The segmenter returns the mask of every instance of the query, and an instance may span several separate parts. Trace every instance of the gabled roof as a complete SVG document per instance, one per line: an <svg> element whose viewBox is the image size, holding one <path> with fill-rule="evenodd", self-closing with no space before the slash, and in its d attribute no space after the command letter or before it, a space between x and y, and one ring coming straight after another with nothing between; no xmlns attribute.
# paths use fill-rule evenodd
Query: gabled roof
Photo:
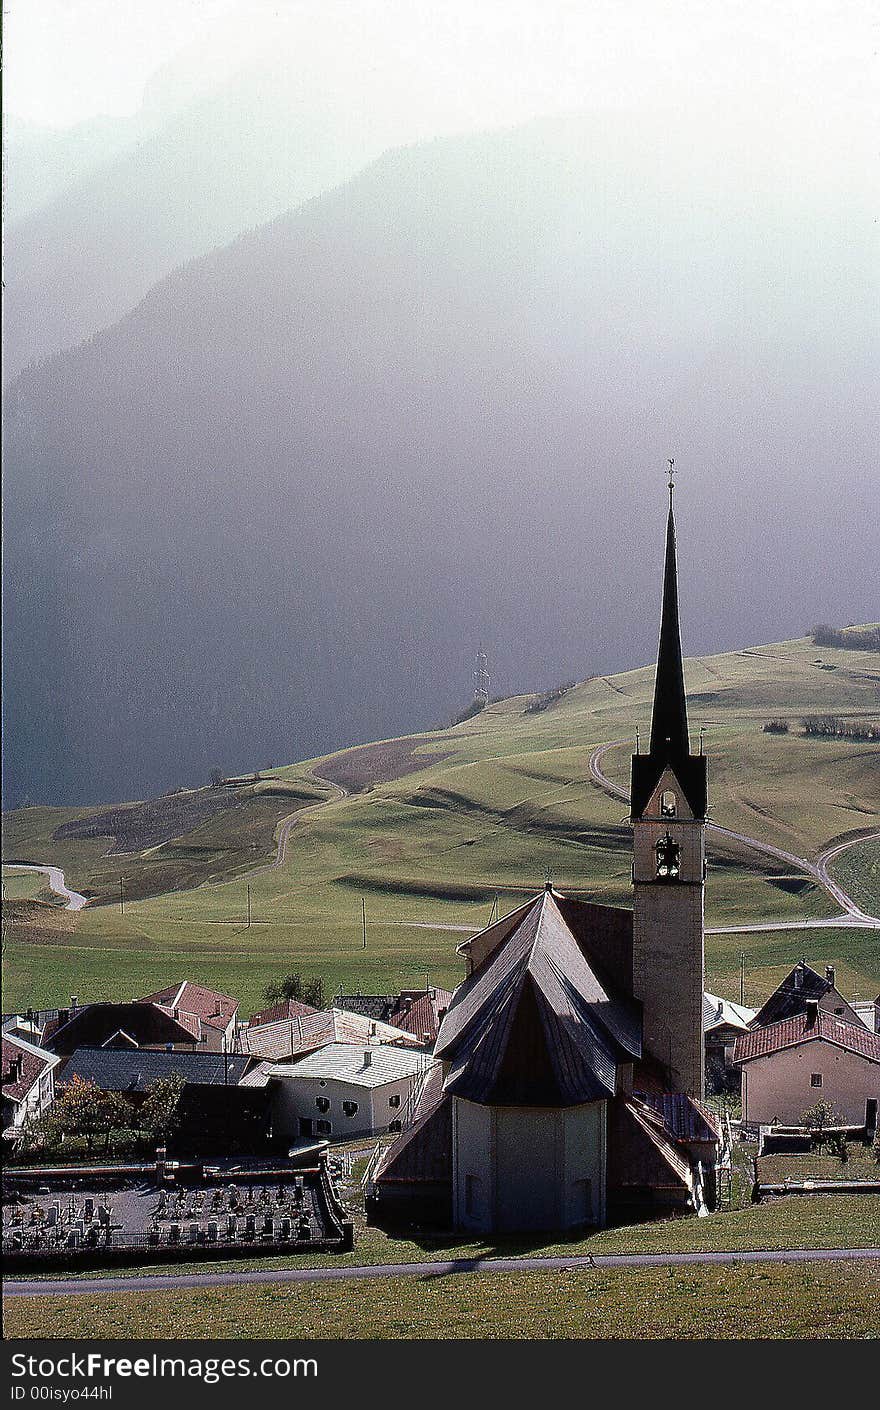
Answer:
<svg viewBox="0 0 880 1410"><path fill-rule="evenodd" d="M2 1098L17 1102L22 1101L45 1072L58 1064L59 1058L16 1036L2 1034Z"/></svg>
<svg viewBox="0 0 880 1410"><path fill-rule="evenodd" d="M364 1045L385 1043L408 1047L419 1046L421 1039L401 1029L361 1015L334 1008L258 1026L251 1026L242 1032L242 1044L245 1051L259 1057L276 1061L306 1053L336 1042Z"/></svg>
<svg viewBox="0 0 880 1410"><path fill-rule="evenodd" d="M746 1031L756 1015L754 1010L719 997L706 991L703 997L703 1024L704 1032L709 1032L722 1027L732 1027L742 1031Z"/></svg>
<svg viewBox="0 0 880 1410"><path fill-rule="evenodd" d="M818 1009L813 1017L805 1011L769 1025L755 1028L738 1038L734 1049L733 1062L745 1063L806 1042L822 1040L863 1057L872 1062L880 1063L880 1034L873 1033L860 1023L854 1024Z"/></svg>
<svg viewBox="0 0 880 1410"><path fill-rule="evenodd" d="M103 1090L122 1092L144 1092L158 1079L178 1073L188 1085L237 1085L250 1060L247 1055L203 1052L166 1052L158 1050L138 1049L81 1048L72 1053L58 1082L67 1085L75 1076L91 1082Z"/></svg>
<svg viewBox="0 0 880 1410"><path fill-rule="evenodd" d="M294 1019L318 1012L316 1008L293 999L287 999L279 1002L263 1010L251 1015L248 1023L252 1026L262 1026L270 1023Z"/></svg>
<svg viewBox="0 0 880 1410"><path fill-rule="evenodd" d="M764 1026L804 1011L808 998L820 1001L832 990L836 991L833 981L820 974L804 961L800 961L782 981L758 1012L753 1021L755 1027ZM841 995L840 1003L848 1013L850 1020L858 1019Z"/></svg>
<svg viewBox="0 0 880 1410"><path fill-rule="evenodd" d="M226 1029L238 1010L238 1001L231 997L185 980L144 997L144 1002L152 1002L196 1016L204 1023L215 1028Z"/></svg>
<svg viewBox="0 0 880 1410"><path fill-rule="evenodd" d="M44 1039L45 1044L61 1054L68 1054L81 1047L101 1046L121 1028L139 1046L170 1042L175 1044L199 1042L202 1021L195 1015L179 1012L176 1019L170 1007L149 1001L140 1000L129 1002L99 1002L79 1006Z"/></svg>
<svg viewBox="0 0 880 1410"><path fill-rule="evenodd" d="M635 1001L613 995L598 976L564 918L549 888L522 909L519 921L509 935L456 990L438 1036L434 1054L452 1063L445 1084L446 1092L484 1103L527 1105L570 1105L614 1095L617 1065L631 1062L641 1054L641 1010Z"/></svg>
<svg viewBox="0 0 880 1410"><path fill-rule="evenodd" d="M261 1086L274 1079L290 1082L307 1078L318 1078L324 1081L337 1081L369 1089L428 1073L434 1062L426 1053L387 1046L366 1047L334 1042L291 1063L264 1062L243 1080L245 1086Z"/></svg>
<svg viewBox="0 0 880 1410"><path fill-rule="evenodd" d="M399 1028L412 1034L421 1041L435 1042L442 1019L452 1000L452 992L432 987L429 991L414 995L402 994L400 1004L391 1016L390 1022Z"/></svg>

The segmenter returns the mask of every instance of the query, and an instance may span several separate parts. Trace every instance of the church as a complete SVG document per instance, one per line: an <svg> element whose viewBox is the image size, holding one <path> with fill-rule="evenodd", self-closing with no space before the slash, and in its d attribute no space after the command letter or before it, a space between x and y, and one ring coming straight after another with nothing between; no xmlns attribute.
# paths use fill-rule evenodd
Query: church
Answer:
<svg viewBox="0 0 880 1410"><path fill-rule="evenodd" d="M718 1134L704 1106L704 911L707 760L690 748L679 621L673 489L670 478L661 620L649 750L632 757L633 901L632 910L565 897L548 884L543 891L460 946L467 974L454 993L438 1033L434 1056L441 1060L424 1091L413 1123L382 1155L367 1182L367 1215L378 1224L490 1233L570 1230L678 1212L702 1213L713 1206Z"/></svg>

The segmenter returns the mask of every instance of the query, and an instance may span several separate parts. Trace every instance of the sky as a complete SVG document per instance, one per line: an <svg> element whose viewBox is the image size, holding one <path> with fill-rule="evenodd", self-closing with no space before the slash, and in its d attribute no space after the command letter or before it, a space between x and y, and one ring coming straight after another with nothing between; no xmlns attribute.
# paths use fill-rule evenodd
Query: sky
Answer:
<svg viewBox="0 0 880 1410"><path fill-rule="evenodd" d="M520 117L509 83L510 73L526 62L532 72L521 102L528 111L553 110L590 101L637 101L668 93L670 86L710 87L721 97L727 89L769 84L816 102L827 93L831 123L844 114L854 124L876 117L880 8L874 0L746 0L723 6L716 0L436 0L423 5L417 0L149 0L5 0L5 102L8 115L47 126L68 126L99 115L126 115L138 110L146 82L171 60L202 65L206 79L232 71L253 48L276 46L296 57L311 18L336 6L346 13L346 23L324 26L319 49L306 56L323 67L368 62L370 35L399 35L402 66L414 48L435 59L439 69L455 63L456 45L484 51L487 85L497 84L499 121Z"/></svg>

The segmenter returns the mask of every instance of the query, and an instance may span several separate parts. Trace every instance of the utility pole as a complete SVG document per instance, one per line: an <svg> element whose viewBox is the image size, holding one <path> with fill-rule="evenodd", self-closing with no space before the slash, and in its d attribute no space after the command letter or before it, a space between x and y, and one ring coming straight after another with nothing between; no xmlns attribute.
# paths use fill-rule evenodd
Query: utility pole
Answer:
<svg viewBox="0 0 880 1410"><path fill-rule="evenodd" d="M475 667L473 675L474 683L474 704L479 705L484 708L489 702L490 677L488 670L486 655L481 644L475 658Z"/></svg>
<svg viewBox="0 0 880 1410"><path fill-rule="evenodd" d="M125 896L124 883L124 878L121 874L119 878L120 896L120 914L124 915Z"/></svg>
<svg viewBox="0 0 880 1410"><path fill-rule="evenodd" d="M251 891L250 884L246 883L247 907L247 928L250 928L251 924Z"/></svg>
<svg viewBox="0 0 880 1410"><path fill-rule="evenodd" d="M740 1004L744 1006L744 993L745 971L745 952L743 951L740 955Z"/></svg>
<svg viewBox="0 0 880 1410"><path fill-rule="evenodd" d="M363 949L366 950L367 946L367 931L366 912L365 897L362 895L362 921L363 943Z"/></svg>

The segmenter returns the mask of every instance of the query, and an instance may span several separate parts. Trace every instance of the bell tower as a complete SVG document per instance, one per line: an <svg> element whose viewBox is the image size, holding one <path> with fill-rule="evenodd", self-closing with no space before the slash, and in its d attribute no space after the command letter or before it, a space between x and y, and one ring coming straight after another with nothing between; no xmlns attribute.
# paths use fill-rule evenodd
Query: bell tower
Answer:
<svg viewBox="0 0 880 1410"><path fill-rule="evenodd" d="M633 982L635 996L643 1003L643 1049L667 1069L670 1088L702 1099L704 1092L704 1039L703 1034L705 831L707 807L707 760L690 752L679 621L675 533L673 462L669 461L669 497L661 619L649 751L632 756L631 785L631 818L634 834L633 882L634 886Z"/></svg>

